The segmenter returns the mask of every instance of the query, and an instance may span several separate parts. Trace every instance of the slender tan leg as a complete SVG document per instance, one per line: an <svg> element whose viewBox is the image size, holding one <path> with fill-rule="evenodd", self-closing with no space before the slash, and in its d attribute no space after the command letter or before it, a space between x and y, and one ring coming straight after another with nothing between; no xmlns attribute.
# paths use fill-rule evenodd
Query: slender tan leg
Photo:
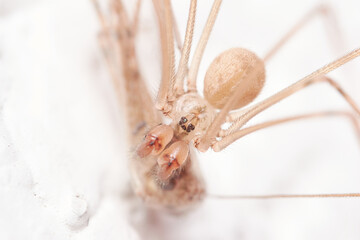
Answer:
<svg viewBox="0 0 360 240"><path fill-rule="evenodd" d="M360 49L355 49L355 50L323 67L305 77L279 92L251 107L234 123L240 128L256 115L261 112L296 92L316 82L323 81L327 81L336 88L338 87L334 86L332 81L329 81L329 78L322 78L322 76L328 73L346 63L359 56L360 54ZM220 126L224 123L227 115L236 103L237 98L242 90L243 85L239 84L236 89L223 108L218 114L202 138L195 142L195 146L201 151L206 151L214 141L220 130ZM249 74L249 78L251 79L255 76L256 72L255 71ZM358 107L354 104L350 103L355 110L359 113ZM344 91L337 89L340 93Z"/></svg>
<svg viewBox="0 0 360 240"><path fill-rule="evenodd" d="M107 30L108 29L106 20L101 10L98 0L92 0L92 3L100 21L101 25L103 29L103 30Z"/></svg>
<svg viewBox="0 0 360 240"><path fill-rule="evenodd" d="M189 13L185 37L184 44L182 51L178 69L176 76L174 88L175 94L180 95L184 93L184 79L186 74L187 68L190 52L193 36L195 19L196 11L197 0L192 0L191 3Z"/></svg>
<svg viewBox="0 0 360 240"><path fill-rule="evenodd" d="M340 87L340 85L330 78L323 76L318 80L314 80L314 82L325 82L329 84L339 92L342 96L356 112L360 115L360 110L353 99ZM220 130L219 135L226 136L231 134L237 130L239 129L241 123L240 119L241 119L244 113L244 111L243 111L239 113L233 114L232 119L232 124L228 129L224 130Z"/></svg>
<svg viewBox="0 0 360 240"><path fill-rule="evenodd" d="M137 142L139 137L143 137L145 127L139 132L139 126L150 125L160 122L160 117L153 105L151 97L147 90L144 82L138 68L138 63L136 57L134 37L131 31L132 25L124 8L121 0L111 1L111 14L107 19L103 14L98 3L94 1L95 8L98 14L103 30L99 37L100 43L105 55L105 58L110 69L117 97L120 103L125 106L126 113L129 126L129 136L133 143ZM142 94L136 94L140 92Z"/></svg>
<svg viewBox="0 0 360 240"><path fill-rule="evenodd" d="M353 124L356 132L360 143L360 127L359 122L355 114L349 112L333 111L327 112L321 112L317 113L307 114L291 117L270 121L259 124L239 130L229 135L223 135L220 131L219 136L223 138L212 145L212 149L217 152L222 150L228 146L232 143L244 136L259 130L284 123L291 122L296 120L300 120L314 118L343 117L347 117L351 122Z"/></svg>
<svg viewBox="0 0 360 240"><path fill-rule="evenodd" d="M175 78L174 67L174 50L173 27L170 0L162 0L164 1L156 0L152 0L157 14L160 29L160 33L162 52L162 77L160 86L155 106L158 109L166 113L171 110L171 106L169 103L169 98L172 98L173 94L174 76Z"/></svg>
<svg viewBox="0 0 360 240"><path fill-rule="evenodd" d="M224 138L218 142L215 143L212 147L214 151L221 151L233 142L242 137L253 132L269 127L296 120L306 119L319 117L347 117L352 123L357 133L358 139L360 143L360 129L359 120L356 115L350 112L322 112L320 113L316 113L303 115L281 119L267 122L263 123L250 127L240 130L231 135ZM224 195L208 194L208 196L212 198L223 199L259 199L261 200L283 198L337 198L356 197L360 197L360 193L328 193L326 194L281 194L259 195Z"/></svg>
<svg viewBox="0 0 360 240"><path fill-rule="evenodd" d="M238 119L240 117L249 109L251 108L250 107L246 107L239 109L240 110L233 111L227 114L225 122L231 123Z"/></svg>
<svg viewBox="0 0 360 240"><path fill-rule="evenodd" d="M119 103L125 104L125 100L120 97L124 96L123 92L123 88L121 86L121 81L122 77L121 72L117 67L119 64L119 60L113 50L117 48L117 42L111 37L110 28L109 24L104 15L97 0L92 0L95 9L101 24L102 29L98 36L98 41L104 56L115 88L116 94L119 99ZM114 51L117 52L119 51Z"/></svg>
<svg viewBox="0 0 360 240"><path fill-rule="evenodd" d="M330 193L326 194L282 194L262 195L224 195L208 194L208 197L216 199L250 199L265 200L270 199L291 198L356 198L360 197L360 193Z"/></svg>
<svg viewBox="0 0 360 240"><path fill-rule="evenodd" d="M288 32L276 43L264 57L264 62L266 62L272 58L280 49L282 47L300 30L308 23L316 17L320 16L324 17L325 23L326 25L328 38L331 42L333 46L337 51L341 50L344 45L341 32L335 14L332 9L329 5L319 5L306 14L296 25L291 28L289 32Z"/></svg>
<svg viewBox="0 0 360 240"><path fill-rule="evenodd" d="M174 30L173 28L176 43L177 45L178 50L181 51L182 49L182 43L180 34L177 22L174 14L173 9L171 5L171 1L170 3L171 14L172 16L173 26ZM158 2L157 4L159 4Z"/></svg>
<svg viewBox="0 0 360 240"><path fill-rule="evenodd" d="M214 0L214 2L210 13L203 31L196 49L190 66L188 79L187 84L188 91L196 91L196 82L199 66L208 40L217 16L219 10L222 2L222 0Z"/></svg>

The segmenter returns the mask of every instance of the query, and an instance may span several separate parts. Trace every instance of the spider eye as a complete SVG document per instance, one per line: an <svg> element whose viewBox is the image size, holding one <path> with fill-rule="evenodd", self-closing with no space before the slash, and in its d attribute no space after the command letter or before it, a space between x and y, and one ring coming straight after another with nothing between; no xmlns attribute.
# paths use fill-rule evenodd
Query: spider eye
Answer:
<svg viewBox="0 0 360 240"><path fill-rule="evenodd" d="M188 126L186 131L189 132L195 129L195 126L194 125L190 123Z"/></svg>
<svg viewBox="0 0 360 240"><path fill-rule="evenodd" d="M177 141L173 143L169 146L169 147L165 149L159 157L157 161L159 166L159 169L158 176L160 180L165 181L169 179L171 177L175 170L176 170L182 166L188 158L189 148L188 144L183 141Z"/></svg>
<svg viewBox="0 0 360 240"><path fill-rule="evenodd" d="M178 123L183 130L189 133L190 132L195 129L195 127L191 122L194 119L190 119L190 122L189 121L186 117L181 117L180 121ZM187 126L186 123L188 122L189 122Z"/></svg>
<svg viewBox="0 0 360 240"><path fill-rule="evenodd" d="M180 122L179 120L179 125L181 125L185 124L188 120L186 117L181 117Z"/></svg>
<svg viewBox="0 0 360 240"><path fill-rule="evenodd" d="M151 129L145 137L143 141L140 145L137 150L137 155L142 158L143 158L151 154L152 155L157 155L161 153L171 140L173 138L173 134L174 134L173 130L170 126L161 124Z"/></svg>

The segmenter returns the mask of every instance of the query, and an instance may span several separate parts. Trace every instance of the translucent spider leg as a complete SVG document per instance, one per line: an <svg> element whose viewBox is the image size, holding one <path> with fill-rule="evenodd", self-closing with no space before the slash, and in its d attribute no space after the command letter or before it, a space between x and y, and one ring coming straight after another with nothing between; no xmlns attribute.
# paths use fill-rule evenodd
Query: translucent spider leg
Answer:
<svg viewBox="0 0 360 240"><path fill-rule="evenodd" d="M314 83L321 81L326 81L336 88L340 93L344 92L337 85L333 85L334 82L327 78L321 77L324 75L357 57L360 55L360 49L356 49L346 55L323 67L305 77L279 92L251 107L233 123L239 128L240 128L256 115L261 112L298 91ZM223 108L219 113L210 126L202 138L197 141L194 145L201 151L205 151L212 145L216 143L216 137L220 131L220 127L224 122L228 113L236 102L238 94L242 89L242 84L239 84L236 89ZM351 99L350 103L357 113L360 113L359 109ZM256 75L256 68L249 77L251 79ZM346 97L347 100L351 98Z"/></svg>
<svg viewBox="0 0 360 240"><path fill-rule="evenodd" d="M110 74L112 79L117 93L121 93L122 92L120 86L121 73L118 71L117 66L117 60L113 53L112 55L110 50L111 48L115 48L116 44L116 42L110 37L111 35L107 20L106 19L103 13L100 8L98 1L94 0L92 0L93 5L96 12L100 21L102 29L98 36L98 41L108 66ZM118 94L118 96L122 96L122 94ZM124 101L120 101L118 102L122 102Z"/></svg>
<svg viewBox="0 0 360 240"><path fill-rule="evenodd" d="M328 111L326 112L319 112L290 117L274 120L262 123L249 127L239 130L229 135L226 134L226 132L220 131L219 136L223 138L214 144L212 145L212 149L216 152L221 151L232 143L241 138L251 133L255 132L259 130L278 125L299 120L318 118L340 117L344 117L348 118L353 125L355 131L360 144L360 128L359 121L357 117L354 113L349 112L335 111Z"/></svg>
<svg viewBox="0 0 360 240"><path fill-rule="evenodd" d="M176 76L174 88L176 95L180 95L184 93L184 79L186 74L188 63L191 47L193 36L195 20L197 0L192 0L191 3L190 7L189 14L186 31L184 43L181 53L181 56Z"/></svg>
<svg viewBox="0 0 360 240"><path fill-rule="evenodd" d="M324 18L327 31L328 38L331 43L336 51L339 52L343 49L344 43L337 19L332 9L329 5L319 5L306 14L302 19L298 22L278 41L264 57L264 62L268 61L297 33L307 24L318 16L320 16Z"/></svg>
<svg viewBox="0 0 360 240"><path fill-rule="evenodd" d="M101 10L98 3L94 1L97 12L102 24L104 34L102 38L103 42L102 46L105 51L105 57L112 74L113 81L119 102L126 110L127 122L129 126L129 137L133 143L137 143L139 138L143 137L147 125L151 126L160 121L160 117L153 106L151 97L146 88L146 86L138 69L138 63L136 57L134 35L131 31L133 24L130 20L120 0L111 1L112 6L110 16L106 17ZM115 70L122 65L121 72ZM141 91L141 95L135 94ZM106 51L110 49L113 51Z"/></svg>
<svg viewBox="0 0 360 240"><path fill-rule="evenodd" d="M337 117L345 117L349 119L353 125L357 133L358 140L360 144L360 131L359 118L354 113L348 112L335 111L331 112L323 112L301 115L293 117L285 118L267 122L255 125L238 131L227 137L235 137L234 141L239 138L262 129L280 124L297 120L307 119L314 118ZM327 193L323 194L281 194L259 195L227 195L207 194L208 197L216 199L250 199L265 200L269 199L290 198L345 198L360 197L360 193ZM212 147L215 151L219 151L225 147L220 145L222 141L215 143Z"/></svg>
<svg viewBox="0 0 360 240"><path fill-rule="evenodd" d="M212 30L217 16L222 2L222 0L215 0L213 4L212 8L201 36L196 49L190 66L188 78L187 83L187 87L188 91L196 91L197 87L196 86L196 82L199 66L208 40L211 32Z"/></svg>
<svg viewBox="0 0 360 240"><path fill-rule="evenodd" d="M262 195L226 195L228 196L212 194L207 194L208 197L216 199L251 199L264 200L269 199L290 198L352 198L356 198L360 197L360 193L337 193L331 194L333 193L330 193L326 194L282 194Z"/></svg>
<svg viewBox="0 0 360 240"><path fill-rule="evenodd" d="M92 0L93 5L101 24L101 30L98 36L98 40L109 70L114 87L118 101L118 102L122 108L126 108L126 102L125 98L126 94L123 87L123 80L122 69L117 66L121 66L121 57L116 53L120 52L119 46L119 42L116 38L112 37L115 29L114 25L103 12L99 3L97 0Z"/></svg>
<svg viewBox="0 0 360 240"><path fill-rule="evenodd" d="M344 49L344 43L341 30L340 30L337 18L331 6L327 4L321 4L311 10L286 33L271 49L264 57L264 62L267 62L272 59L281 48L293 37L310 22L318 17L323 17L327 31L328 39L332 44L334 49L338 52L342 49ZM240 109L242 110L235 111L229 114L226 121L231 122L241 116L245 109Z"/></svg>
<svg viewBox="0 0 360 240"><path fill-rule="evenodd" d="M314 79L313 83L318 82L325 82L337 90L337 91L348 103L353 109L356 113L360 115L360 109L355 102L335 81L328 77L323 76L318 79ZM232 124L229 128L225 130L221 130L219 134L223 137L225 137L231 134L240 128L241 121L238 120L243 116L239 115L238 117L232 120Z"/></svg>
<svg viewBox="0 0 360 240"><path fill-rule="evenodd" d="M161 45L162 51L162 77L159 90L158 95L156 99L156 108L160 110L165 114L171 110L171 106L170 102L174 96L173 91L173 87L175 79L175 69L174 48L173 25L173 17L172 17L170 1L166 0L161 1L159 0L152 0L157 14L158 22L160 30Z"/></svg>

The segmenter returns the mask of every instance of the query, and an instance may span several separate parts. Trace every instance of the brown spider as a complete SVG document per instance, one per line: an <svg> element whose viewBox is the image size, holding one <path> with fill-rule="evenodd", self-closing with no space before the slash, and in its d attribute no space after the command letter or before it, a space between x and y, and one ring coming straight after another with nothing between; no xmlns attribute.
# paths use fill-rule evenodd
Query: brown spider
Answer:
<svg viewBox="0 0 360 240"><path fill-rule="evenodd" d="M106 19L99 6L94 2L104 29L99 40L102 46L119 95L123 97L127 111L128 123L131 131L130 140L137 148L130 162L135 192L149 204L179 210L186 209L203 199L205 195L205 188L191 145L203 153L211 148L215 151L220 151L243 136L270 126L305 118L326 117L336 115L347 117L351 119L359 133L358 116L360 109L345 91L335 82L325 75L360 55L360 49L356 49L312 73L272 96L250 107L237 111L233 111L248 105L260 93L265 81L265 64L282 46L288 39L313 17L320 14L331 18L331 11L323 6L316 8L307 15L262 59L252 52L243 48L232 48L220 54L209 66L204 81L204 99L197 91L196 84L199 66L222 1L215 0L191 62L188 66L194 28L197 0L191 0L185 38L183 45L177 40L181 50L181 58L175 72L174 32L178 38L170 0L153 0L159 24L162 52L162 78L155 104L148 92L139 71L136 56L135 40L141 1L138 1L134 20L130 20L120 0L112 0L111 5L111 17ZM280 101L312 84L326 82L340 93L356 113L342 112L322 112L291 117L262 123L249 127L243 127L253 117ZM298 197L359 197L358 193L347 194L242 196L250 198ZM164 117L171 119L170 125L163 123ZM229 127L225 129L221 127L225 123L229 123ZM123 79L123 86L119 85L119 79ZM122 65L122 73L116 68ZM127 92L122 92L123 87Z"/></svg>

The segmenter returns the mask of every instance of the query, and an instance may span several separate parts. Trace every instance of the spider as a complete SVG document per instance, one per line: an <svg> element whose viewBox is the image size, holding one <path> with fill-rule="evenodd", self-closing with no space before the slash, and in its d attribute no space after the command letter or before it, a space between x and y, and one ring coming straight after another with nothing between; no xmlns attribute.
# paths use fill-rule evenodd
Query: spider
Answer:
<svg viewBox="0 0 360 240"><path fill-rule="evenodd" d="M241 137L268 127L291 121L307 118L338 116L350 118L359 134L358 116L360 109L348 94L332 79L325 75L360 55L360 49L356 49L310 74L275 94L249 107L245 107L256 98L262 89L265 82L265 64L284 44L291 37L309 21L319 14L329 18L332 17L330 9L322 5L316 8L308 14L275 45L263 59L251 51L244 48L231 48L219 54L209 66L204 81L204 98L198 93L196 83L200 64L207 43L221 5L222 0L215 0L189 66L189 59L194 30L197 0L191 0L184 42L181 43L173 14L170 0L153 0L159 27L162 54L162 76L158 93L154 103L147 90L138 66L135 43L141 0L137 5L134 18L130 19L121 1L113 0L111 4L111 17L107 18L96 1L94 1L103 29L99 39L117 90L126 110L129 128L129 139L136 149L130 160L134 192L150 206L160 206L177 211L181 211L195 205L203 200L206 195L205 187L196 158L193 153L193 147L202 153L211 148L216 152L221 151ZM323 82L329 84L344 98L353 109L355 113L342 111L324 112L296 116L262 123L249 127L245 127L246 123L261 112L293 94L314 84ZM247 198L306 197L359 197L357 193L344 194L237 196ZM175 68L175 41L182 54L177 68ZM224 123L229 124L227 128L223 127ZM117 66L123 67L120 72Z"/></svg>

